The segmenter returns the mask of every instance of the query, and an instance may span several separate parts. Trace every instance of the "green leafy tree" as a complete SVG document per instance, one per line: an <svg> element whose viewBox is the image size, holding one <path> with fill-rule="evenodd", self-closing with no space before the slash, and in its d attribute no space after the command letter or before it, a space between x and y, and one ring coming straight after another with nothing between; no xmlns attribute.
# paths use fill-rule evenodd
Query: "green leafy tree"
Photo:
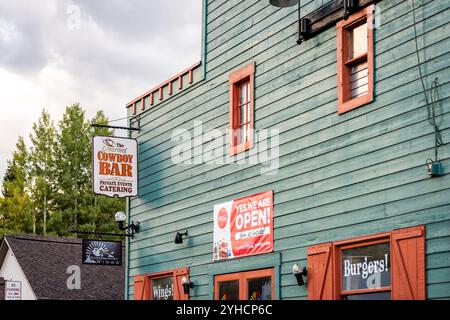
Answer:
<svg viewBox="0 0 450 320"><path fill-rule="evenodd" d="M32 205L32 201L29 195L29 169L28 165L29 155L26 146L22 137L19 137L13 156L12 160L8 162L7 170L2 183L2 190L3 198L0 198L0 234L17 232L22 233L26 233L32 231L32 217L31 213Z"/></svg>
<svg viewBox="0 0 450 320"><path fill-rule="evenodd" d="M58 232L64 234L68 233L70 229L75 228L86 223L86 210L82 209L89 206L89 186L91 179L89 174L90 158L90 127L85 117L85 112L77 103L66 108L63 118L59 123L58 142L56 153L57 181L59 190L57 199L61 214L59 218L64 226L62 230L58 230Z"/></svg>
<svg viewBox="0 0 450 320"><path fill-rule="evenodd" d="M93 194L91 161L92 157L92 138L97 135L110 136L114 133L107 128L92 127L91 123L107 125L109 120L101 110L90 121L86 119L85 112L77 103L66 108L65 113L56 130L51 120L49 113L43 110L38 122L33 124L29 151L21 137L18 142L12 160L8 162L8 167L2 185L3 198L0 198L0 234L20 232L64 236L74 236L69 230L78 229L86 231L115 232L117 228L114 219L115 211L125 211L125 198L112 198Z"/></svg>
<svg viewBox="0 0 450 320"><path fill-rule="evenodd" d="M31 194L33 201L33 217L34 221L33 226L34 235L39 227L39 233L47 234L47 222L49 214L54 211L55 201L54 201L56 189L55 176L55 148L56 142L55 129L53 123L50 119L49 113L43 110L38 122L33 124L33 130L30 136L32 144L30 155L31 178L32 187Z"/></svg>

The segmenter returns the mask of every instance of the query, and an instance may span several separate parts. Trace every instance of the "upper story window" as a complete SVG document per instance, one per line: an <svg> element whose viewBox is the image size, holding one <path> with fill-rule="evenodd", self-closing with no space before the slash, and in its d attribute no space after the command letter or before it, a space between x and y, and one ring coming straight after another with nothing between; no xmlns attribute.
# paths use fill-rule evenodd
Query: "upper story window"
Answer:
<svg viewBox="0 0 450 320"><path fill-rule="evenodd" d="M249 149L253 147L254 109L254 63L252 63L232 73L229 78L230 94L230 154L233 155Z"/></svg>
<svg viewBox="0 0 450 320"><path fill-rule="evenodd" d="M374 6L370 6L350 16L347 20L339 22L337 25L338 53L338 114L343 113L373 101L373 25L372 21Z"/></svg>

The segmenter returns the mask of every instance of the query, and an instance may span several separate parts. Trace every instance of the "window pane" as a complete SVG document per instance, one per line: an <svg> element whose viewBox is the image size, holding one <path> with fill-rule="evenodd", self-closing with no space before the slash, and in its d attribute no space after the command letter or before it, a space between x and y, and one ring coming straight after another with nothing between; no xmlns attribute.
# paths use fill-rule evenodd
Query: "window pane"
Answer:
<svg viewBox="0 0 450 320"><path fill-rule="evenodd" d="M358 247L350 249L342 250L341 259L341 263L342 273L341 277L342 283L342 290L368 289L372 289L390 286L390 243L382 243L374 245Z"/></svg>
<svg viewBox="0 0 450 320"><path fill-rule="evenodd" d="M351 94L351 98L353 98L364 95L368 93L368 66L367 61L362 63L355 65L351 67L350 86Z"/></svg>
<svg viewBox="0 0 450 320"><path fill-rule="evenodd" d="M272 290L271 277L266 277L262 278L250 279L248 281L248 300L271 300L272 298L271 293L272 295Z"/></svg>
<svg viewBox="0 0 450 320"><path fill-rule="evenodd" d="M349 295L345 297L345 300L391 300L391 293L389 292L379 292L377 293L368 293L352 295Z"/></svg>
<svg viewBox="0 0 450 320"><path fill-rule="evenodd" d="M349 59L352 59L361 55L365 53L367 53L368 48L367 31L367 23L364 23L364 24L357 27L349 31Z"/></svg>
<svg viewBox="0 0 450 320"><path fill-rule="evenodd" d="M247 91L248 83L249 82L245 83L239 87L239 105L241 105L247 102L248 98L247 97Z"/></svg>
<svg viewBox="0 0 450 320"><path fill-rule="evenodd" d="M239 139L238 143L241 144L245 142L246 140L247 133L246 130L246 125L243 125L243 126L239 128Z"/></svg>
<svg viewBox="0 0 450 320"><path fill-rule="evenodd" d="M239 125L241 125L247 122L247 112L248 106L249 105L245 104L240 107L239 108Z"/></svg>
<svg viewBox="0 0 450 320"><path fill-rule="evenodd" d="M219 296L218 294L219 300L239 300L239 280L231 280L233 281L229 281L219 282L218 284Z"/></svg>
<svg viewBox="0 0 450 320"><path fill-rule="evenodd" d="M151 280L152 286L152 290L153 300L173 300L173 278L172 276L164 278L156 279Z"/></svg>

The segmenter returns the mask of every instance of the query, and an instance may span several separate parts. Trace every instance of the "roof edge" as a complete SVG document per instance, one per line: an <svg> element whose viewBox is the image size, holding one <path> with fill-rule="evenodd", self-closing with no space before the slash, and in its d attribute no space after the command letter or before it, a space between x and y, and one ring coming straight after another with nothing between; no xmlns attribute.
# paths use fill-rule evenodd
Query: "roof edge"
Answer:
<svg viewBox="0 0 450 320"><path fill-rule="evenodd" d="M133 107L132 113L135 114L137 113L137 108L136 103L142 100L142 105L140 109L143 110L145 109L144 100L145 98L150 97L150 106L154 106L156 98L154 97L157 93L159 101L164 100L163 93L163 89L168 86L167 92L169 97L173 95L173 87L175 82L179 83L178 84L178 90L181 92L184 86L183 84L184 82L183 78L187 78L187 82L190 86L194 81L193 71L201 65L201 60L195 64L172 77L142 94L136 98L127 103L126 106L127 109Z"/></svg>

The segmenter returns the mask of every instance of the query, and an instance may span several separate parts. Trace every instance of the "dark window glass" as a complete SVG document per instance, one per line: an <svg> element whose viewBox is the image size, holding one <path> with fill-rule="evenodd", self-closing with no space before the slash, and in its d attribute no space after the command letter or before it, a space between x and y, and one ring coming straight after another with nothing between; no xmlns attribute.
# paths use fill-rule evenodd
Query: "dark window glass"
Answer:
<svg viewBox="0 0 450 320"><path fill-rule="evenodd" d="M272 295L272 290L271 277L265 277L263 278L249 279L248 282L248 299L251 300L271 300L272 298L271 293Z"/></svg>
<svg viewBox="0 0 450 320"><path fill-rule="evenodd" d="M152 284L152 290L153 300L173 300L173 278L172 276L164 278L154 279L151 280Z"/></svg>
<svg viewBox="0 0 450 320"><path fill-rule="evenodd" d="M218 287L219 285L219 300L239 300L239 280L231 280L233 281L229 281L219 282Z"/></svg>
<svg viewBox="0 0 450 320"><path fill-rule="evenodd" d="M342 290L346 291L360 289L375 289L390 286L390 243L382 243L373 245L365 246L342 250L341 261L341 270Z"/></svg>

